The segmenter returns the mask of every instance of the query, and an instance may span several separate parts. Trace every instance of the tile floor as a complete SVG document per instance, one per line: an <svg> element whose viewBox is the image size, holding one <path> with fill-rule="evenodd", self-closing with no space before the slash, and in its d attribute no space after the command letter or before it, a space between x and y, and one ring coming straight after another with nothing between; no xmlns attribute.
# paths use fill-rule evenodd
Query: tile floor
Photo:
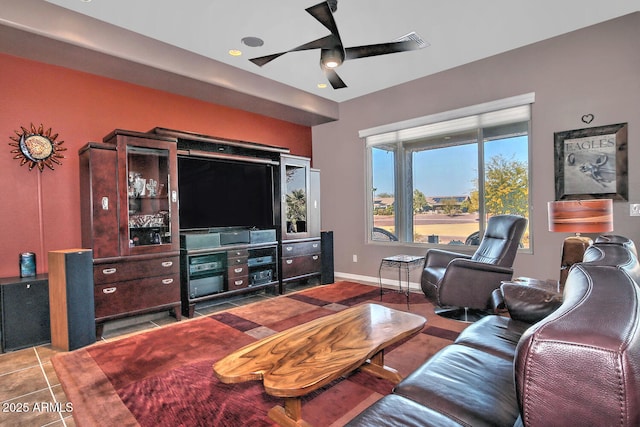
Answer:
<svg viewBox="0 0 640 427"><path fill-rule="evenodd" d="M72 417L72 404L68 402L49 359L57 352L49 345L42 345L0 354L0 426L24 427L51 426L59 427L66 426L76 426ZM153 328L161 327L177 320L164 312L115 321L105 324L102 340L111 340ZM196 307L196 316L201 316L276 296L268 292L262 291ZM311 283L288 288L288 292L300 290L317 284Z"/></svg>

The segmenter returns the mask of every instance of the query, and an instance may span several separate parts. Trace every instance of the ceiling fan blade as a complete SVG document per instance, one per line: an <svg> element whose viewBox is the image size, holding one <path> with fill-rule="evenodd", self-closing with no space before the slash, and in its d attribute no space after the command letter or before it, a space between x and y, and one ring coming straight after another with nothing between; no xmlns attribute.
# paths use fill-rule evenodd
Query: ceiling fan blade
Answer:
<svg viewBox="0 0 640 427"><path fill-rule="evenodd" d="M409 40L405 41L398 41L380 44L369 45L347 48L345 50L345 59L355 59L365 57L375 56L401 52L420 49L422 46L414 40Z"/></svg>
<svg viewBox="0 0 640 427"><path fill-rule="evenodd" d="M334 46L334 35L331 35L315 40L302 45L290 50L290 52L315 49L330 48Z"/></svg>
<svg viewBox="0 0 640 427"><path fill-rule="evenodd" d="M282 53L273 54L261 57L253 58L248 60L261 67L265 65L275 59L289 52L280 52Z"/></svg>
<svg viewBox="0 0 640 427"><path fill-rule="evenodd" d="M341 45L341 41L338 29L329 5L326 1L318 4L310 7L305 10L322 24L337 38L337 42Z"/></svg>
<svg viewBox="0 0 640 427"><path fill-rule="evenodd" d="M330 69L324 68L324 71L325 75L334 89L337 89L346 88L347 86L344 82L333 69Z"/></svg>
<svg viewBox="0 0 640 427"><path fill-rule="evenodd" d="M259 66L263 66L286 53L298 51L327 48L334 46L334 36L332 35L327 36L299 46L288 51L264 56L250 59L249 60L255 64Z"/></svg>

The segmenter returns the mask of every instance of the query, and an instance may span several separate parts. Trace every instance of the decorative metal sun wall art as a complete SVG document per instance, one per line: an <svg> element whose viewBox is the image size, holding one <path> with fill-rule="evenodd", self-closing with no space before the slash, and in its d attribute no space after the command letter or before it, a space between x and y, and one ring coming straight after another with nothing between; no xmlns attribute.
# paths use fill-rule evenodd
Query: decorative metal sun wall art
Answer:
<svg viewBox="0 0 640 427"><path fill-rule="evenodd" d="M58 134L52 135L52 129L50 128L45 131L42 123L37 129L32 123L30 129L21 126L21 131L15 131L16 135L9 138L14 141L8 144L16 148L10 151L15 156L12 158L20 160L20 166L27 164L30 171L36 166L41 173L45 166L54 171L54 164L61 165L60 159L66 158L60 152L68 150L61 146L65 141L56 141Z"/></svg>

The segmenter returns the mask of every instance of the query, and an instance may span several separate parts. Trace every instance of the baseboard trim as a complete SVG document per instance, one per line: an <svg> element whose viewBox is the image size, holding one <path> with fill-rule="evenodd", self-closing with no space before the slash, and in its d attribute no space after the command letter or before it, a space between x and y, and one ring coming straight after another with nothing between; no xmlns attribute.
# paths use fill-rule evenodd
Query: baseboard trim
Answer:
<svg viewBox="0 0 640 427"><path fill-rule="evenodd" d="M334 275L336 280L338 279L355 281L374 286L380 286L380 279L377 277L352 274L351 273L335 272ZM383 287L393 288L397 289L398 285L397 279L382 278L382 283ZM410 282L410 290L415 291L422 291L420 284L416 282ZM403 281L403 285L407 282Z"/></svg>

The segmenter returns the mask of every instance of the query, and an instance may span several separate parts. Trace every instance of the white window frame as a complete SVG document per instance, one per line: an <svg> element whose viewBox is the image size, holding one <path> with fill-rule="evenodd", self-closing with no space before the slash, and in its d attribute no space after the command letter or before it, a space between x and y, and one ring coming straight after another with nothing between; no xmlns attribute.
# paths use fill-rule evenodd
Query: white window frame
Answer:
<svg viewBox="0 0 640 427"><path fill-rule="evenodd" d="M366 151L366 189L365 193L366 201L366 236L367 243L386 243L371 239L371 232L374 225L372 214L373 210L372 183L372 155L371 148L380 145L396 144L400 146L403 142L437 135L522 121L531 121L531 113L532 105L535 101L535 92L512 97L430 115L370 128L359 131L359 137L365 139ZM395 191L396 215L404 215L411 202L406 200L406 191L399 192ZM424 246L424 243L417 243L407 238L406 226L401 226L396 231L398 242L388 242L392 244L415 245ZM396 157L405 152L401 150L395 152L396 164L400 163L400 168L396 167L395 171L396 189L403 177L407 176L404 170L398 170L406 167L406 162ZM529 176L532 171L531 160L531 126L529 126L528 163ZM529 177L529 217L532 213L532 181ZM533 250L533 232L529 223L529 231L530 241L528 252ZM397 217L395 223L402 225L404 221L399 222ZM485 203L481 200L481 207Z"/></svg>

